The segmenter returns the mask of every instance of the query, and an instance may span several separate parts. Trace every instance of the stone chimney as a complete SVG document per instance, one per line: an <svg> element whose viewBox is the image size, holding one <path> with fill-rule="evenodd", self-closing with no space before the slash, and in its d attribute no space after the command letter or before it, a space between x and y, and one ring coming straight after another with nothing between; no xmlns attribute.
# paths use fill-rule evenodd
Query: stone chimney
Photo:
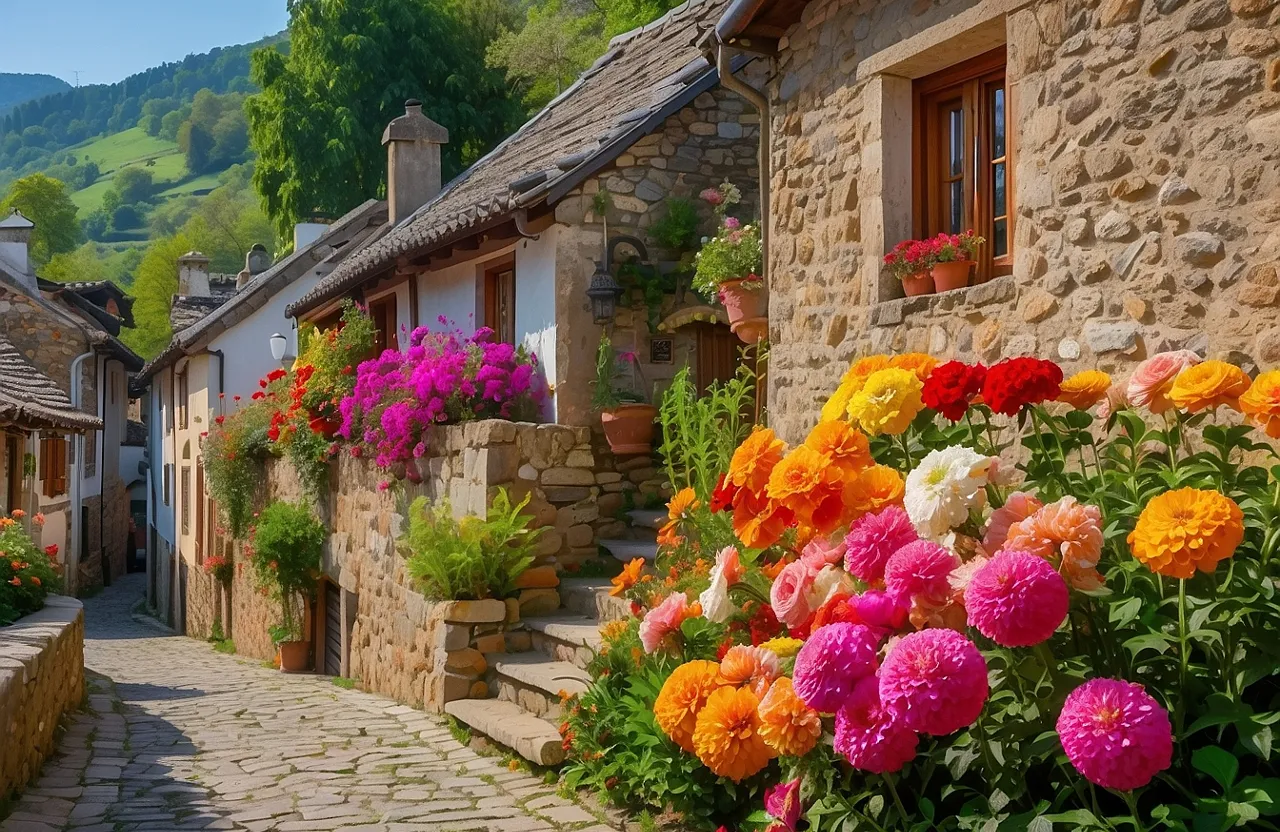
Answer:
<svg viewBox="0 0 1280 832"><path fill-rule="evenodd" d="M261 244L256 244L247 252L245 268L237 276L236 287L237 291L244 288L253 278L267 270L271 265L271 258L265 247Z"/></svg>
<svg viewBox="0 0 1280 832"><path fill-rule="evenodd" d="M206 297L211 296L209 277L209 258L197 251L191 251L178 259L178 295L183 296Z"/></svg>
<svg viewBox="0 0 1280 832"><path fill-rule="evenodd" d="M36 292L37 288L35 278L31 271L29 256L30 236L36 225L15 208L9 216L0 220L0 262L30 289Z"/></svg>
<svg viewBox="0 0 1280 832"><path fill-rule="evenodd" d="M387 184L389 220L392 225L396 225L436 196L441 191L441 145L448 143L448 130L423 115L421 102L415 99L406 101L406 114L390 122L384 133L382 141L387 150L388 158Z"/></svg>

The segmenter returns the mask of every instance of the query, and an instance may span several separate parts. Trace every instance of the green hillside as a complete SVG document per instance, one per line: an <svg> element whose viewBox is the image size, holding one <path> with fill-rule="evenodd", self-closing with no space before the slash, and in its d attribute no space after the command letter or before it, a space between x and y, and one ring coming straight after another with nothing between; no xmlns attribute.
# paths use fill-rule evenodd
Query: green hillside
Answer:
<svg viewBox="0 0 1280 832"><path fill-rule="evenodd" d="M99 178L90 185L72 194L72 200L84 215L100 207L104 196L110 188L117 172L128 167L140 167L151 170L162 196L170 189L178 186L187 176L185 159L176 143L148 135L139 128L135 127L124 131L74 147L69 150L82 161L91 161L97 164L101 172Z"/></svg>

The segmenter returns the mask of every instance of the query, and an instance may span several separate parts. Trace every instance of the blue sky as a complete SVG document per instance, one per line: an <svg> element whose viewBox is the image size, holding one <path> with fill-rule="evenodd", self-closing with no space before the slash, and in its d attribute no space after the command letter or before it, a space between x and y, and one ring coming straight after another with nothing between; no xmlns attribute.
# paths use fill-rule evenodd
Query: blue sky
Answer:
<svg viewBox="0 0 1280 832"><path fill-rule="evenodd" d="M80 71L80 84L113 83L131 74L165 62L179 60L191 53L203 53L214 47L250 42L284 29L287 19L286 0L0 0L0 72L47 73L75 84L75 71Z"/></svg>

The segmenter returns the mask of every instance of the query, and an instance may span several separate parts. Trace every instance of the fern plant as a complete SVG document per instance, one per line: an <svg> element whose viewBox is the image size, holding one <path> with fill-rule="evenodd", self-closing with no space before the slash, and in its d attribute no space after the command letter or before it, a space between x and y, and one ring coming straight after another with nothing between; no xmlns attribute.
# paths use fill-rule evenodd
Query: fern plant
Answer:
<svg viewBox="0 0 1280 832"><path fill-rule="evenodd" d="M663 459L668 481L676 489L691 487L704 502L714 490L719 472L727 470L733 452L750 431L751 423L750 415L756 387L756 374L744 363L730 380L710 385L700 397L688 366L678 371L662 398L659 415L663 439L659 452Z"/></svg>

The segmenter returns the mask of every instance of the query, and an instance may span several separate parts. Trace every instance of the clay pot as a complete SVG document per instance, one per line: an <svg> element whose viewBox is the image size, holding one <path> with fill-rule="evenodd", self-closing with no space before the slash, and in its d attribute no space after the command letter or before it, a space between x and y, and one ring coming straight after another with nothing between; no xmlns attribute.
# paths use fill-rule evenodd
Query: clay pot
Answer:
<svg viewBox="0 0 1280 832"><path fill-rule="evenodd" d="M601 413L602 426L610 448L614 454L642 454L651 452L654 429L654 421L658 413L657 407L642 403L629 403Z"/></svg>
<svg viewBox="0 0 1280 832"><path fill-rule="evenodd" d="M731 331L738 336L741 341L748 344L756 344L768 337L768 317L754 317L745 319L731 325Z"/></svg>
<svg viewBox="0 0 1280 832"><path fill-rule="evenodd" d="M310 647L310 641L291 641L279 643L280 667L283 672L293 673L304 672L308 670Z"/></svg>
<svg viewBox="0 0 1280 832"><path fill-rule="evenodd" d="M906 296L919 296L933 293L934 289L934 283L932 275L927 270L902 279L903 288Z"/></svg>
<svg viewBox="0 0 1280 832"><path fill-rule="evenodd" d="M932 276L936 291L941 292L966 287L969 282L969 274L971 267L975 265L975 261L966 260L941 263L935 264L932 269Z"/></svg>
<svg viewBox="0 0 1280 832"><path fill-rule="evenodd" d="M753 276L745 279L726 281L720 284L719 297L725 309L731 326L746 319L761 317L764 313L765 294L758 278ZM743 288L743 284L749 281L757 286L755 288Z"/></svg>

